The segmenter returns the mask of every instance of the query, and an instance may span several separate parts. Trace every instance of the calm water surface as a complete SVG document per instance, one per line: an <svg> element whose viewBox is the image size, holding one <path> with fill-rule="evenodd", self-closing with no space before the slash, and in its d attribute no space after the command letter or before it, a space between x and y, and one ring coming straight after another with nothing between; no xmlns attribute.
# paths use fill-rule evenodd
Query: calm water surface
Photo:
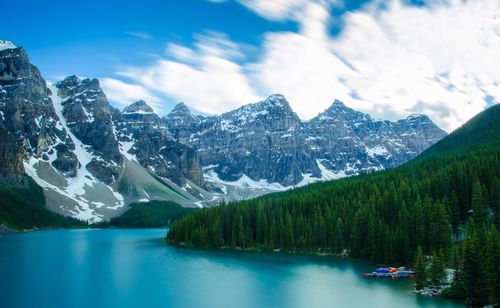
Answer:
<svg viewBox="0 0 500 308"><path fill-rule="evenodd" d="M294 256L276 254L198 251L167 246L163 241L165 230L158 229L137 230L110 229L106 230L66 230L31 232L22 234L0 235L0 307L218 307L222 308L301 307L462 307L454 302L419 297L411 293L412 285L410 281L377 280L363 279L361 273L373 270L373 266L359 262L322 257Z"/></svg>

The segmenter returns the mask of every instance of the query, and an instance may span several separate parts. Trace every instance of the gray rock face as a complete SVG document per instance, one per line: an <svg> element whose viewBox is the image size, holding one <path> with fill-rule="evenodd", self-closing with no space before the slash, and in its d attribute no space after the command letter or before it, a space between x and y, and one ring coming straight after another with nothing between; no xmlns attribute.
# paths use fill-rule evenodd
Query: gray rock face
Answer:
<svg viewBox="0 0 500 308"><path fill-rule="evenodd" d="M0 129L0 183L7 184L10 186L18 188L23 187L27 184L23 163L23 154L22 149L20 149L14 137L7 131L1 128Z"/></svg>
<svg viewBox="0 0 500 308"><path fill-rule="evenodd" d="M203 176L196 151L174 140L163 122L144 101L140 101L126 108L123 113L111 106L101 88L97 79L81 79L75 76L71 76L51 86L47 86L38 69L30 63L24 49L13 46L6 49L0 49L0 182L13 186L21 186L25 184L28 175L34 178L44 189L48 207L63 214L86 220L95 221L118 215L125 210L127 203L148 200L172 200L185 206L195 206L206 193L196 191L196 196L180 188L188 182L203 186ZM126 156L134 156L134 161L127 160Z"/></svg>
<svg viewBox="0 0 500 308"><path fill-rule="evenodd" d="M307 136L308 147L312 149L316 156L326 168L336 173L344 172L346 176L369 171L395 167L411 159L446 135L446 133L436 126L428 117L421 115L414 115L396 122L386 121L375 121L370 116L347 107L337 99L328 109L304 124L304 131Z"/></svg>
<svg viewBox="0 0 500 308"><path fill-rule="evenodd" d="M416 115L394 122L373 120L370 116L347 107L339 101L310 121L301 121L282 95L276 94L261 102L250 104L218 116L194 116L182 102L161 119L145 101L138 101L120 111L110 105L97 79L81 79L73 75L53 85L47 86L38 69L30 63L26 52L21 48L10 46L6 49L0 48L0 182L20 186L26 183L26 174L33 177L44 189L48 207L66 215L96 221L121 214L130 202L150 200L172 200L184 206L212 205L223 200L247 198L268 192L325 179L332 179L397 166L414 157L446 135L425 115Z"/></svg>
<svg viewBox="0 0 500 308"><path fill-rule="evenodd" d="M51 93L37 68L30 63L27 55L23 48L12 48L0 51L0 126L14 136L23 153L24 158L38 157L50 162L62 172L70 174L74 173L74 169L64 162L73 161L77 158L67 150L75 148L65 129L61 127L50 98ZM54 151L55 145L60 145L59 148L63 151Z"/></svg>
<svg viewBox="0 0 500 308"><path fill-rule="evenodd" d="M152 108L143 101L138 101L123 109L121 120L115 122L119 140L125 144L129 144L128 154L134 155L137 161L152 172L161 177L167 178L182 187L186 185L186 180L189 180L198 185L203 186L203 176L197 153L193 149L175 141L165 124L154 112Z"/></svg>
<svg viewBox="0 0 500 308"><path fill-rule="evenodd" d="M254 181L264 180L270 183L278 183L284 186L291 186L321 179L330 179L397 166L409 160L446 135L427 116L417 115L395 122L373 120L370 116L346 107L341 101L336 101L325 111L310 121L302 122L293 111L284 97L276 94L259 103L247 105L233 111L217 116L205 117L193 116L183 104L175 107L171 114L166 116L166 123L177 140L197 150L205 170L213 170L222 181L235 181L245 175Z"/></svg>

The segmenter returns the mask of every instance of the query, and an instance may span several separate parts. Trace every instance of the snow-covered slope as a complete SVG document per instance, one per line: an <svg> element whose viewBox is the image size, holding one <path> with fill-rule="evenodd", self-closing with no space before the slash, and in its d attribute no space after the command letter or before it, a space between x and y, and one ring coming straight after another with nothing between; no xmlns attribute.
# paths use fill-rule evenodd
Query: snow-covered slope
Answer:
<svg viewBox="0 0 500 308"><path fill-rule="evenodd" d="M127 209L127 204L152 200L171 200L185 206L210 206L225 201L249 198L276 191L281 191L319 181L330 180L399 165L412 158L445 135L427 116L415 115L396 122L374 120L368 115L352 110L339 101L312 120L304 122L299 119L283 95L275 94L260 102L247 105L221 115L205 117L192 114L184 103L180 103L166 117L160 118L144 100L137 101L121 111L110 105L97 79L79 78L72 75L52 85L47 85L38 69L30 63L25 51L8 42L0 41L0 65L3 69L0 86L0 131L5 131L12 135L15 145L4 151L16 166L8 168L0 164L0 180L22 182L25 171L44 189L48 207L55 211L89 221L98 221L118 215ZM12 176L5 176L4 171L19 173Z"/></svg>
<svg viewBox="0 0 500 308"><path fill-rule="evenodd" d="M373 120L369 115L353 110L337 100L326 110L310 121L302 122L293 111L283 95L273 94L263 101L243 106L237 109L218 116L202 117L194 117L184 104L177 105L170 115L166 115L166 122L176 140L197 150L204 172L205 180L227 195L246 198L264 193L283 190L319 181L335 179L397 166L409 160L447 134L440 129L426 116L416 115L394 122Z"/></svg>
<svg viewBox="0 0 500 308"><path fill-rule="evenodd" d="M12 42L5 40L0 40L0 51L7 49L13 49L17 48Z"/></svg>

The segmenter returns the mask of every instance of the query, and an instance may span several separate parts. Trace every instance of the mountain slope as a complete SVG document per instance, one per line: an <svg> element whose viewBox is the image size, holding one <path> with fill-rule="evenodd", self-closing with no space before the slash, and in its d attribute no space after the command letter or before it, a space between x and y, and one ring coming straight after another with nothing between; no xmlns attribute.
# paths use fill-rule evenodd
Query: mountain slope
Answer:
<svg viewBox="0 0 500 308"><path fill-rule="evenodd" d="M499 105L486 110L430 149L423 157L394 169L328 182L318 183L289 191L213 208L200 210L181 219L172 225L167 236L169 242L212 248L228 247L257 248L265 250L299 251L340 253L345 249L354 257L360 257L376 262L396 264L410 264L413 260L417 247L421 246L426 254L442 251L448 256L450 252L452 235L459 237L462 224L472 216L478 225L495 224L498 228L500 213L500 135L485 131L500 123ZM461 146L463 136L472 140ZM458 145L458 152L453 145Z"/></svg>
<svg viewBox="0 0 500 308"><path fill-rule="evenodd" d="M254 191L245 195L251 197L258 195L260 190L265 192L278 191L322 180L334 179L397 166L411 159L447 134L440 129L425 115L414 115L395 122L373 120L369 115L353 110L337 100L326 110L310 121L301 121L282 95L275 94L263 101L247 105L221 115L208 117L194 116L184 104L178 104L166 118L166 123L176 140L197 150L205 175L206 181L221 189L230 200L231 193L237 194L241 192L242 188L251 187Z"/></svg>
<svg viewBox="0 0 500 308"><path fill-rule="evenodd" d="M153 113L145 114L141 108L147 108L144 102L130 106L121 112L110 105L97 79L81 79L73 75L53 85L47 85L40 72L30 61L24 49L11 44L0 52L0 128L13 138L0 143L0 180L9 186L22 186L30 175L44 190L47 207L53 211L93 222L116 216L125 211L129 203L147 200L173 200L185 206L198 207L204 199L212 200L210 193L204 191L202 173L196 154L193 150L173 140L158 116ZM189 181L194 183L192 191L183 190ZM123 194L117 189L127 187L127 192ZM144 179L145 184L137 180ZM163 184L170 181L169 185Z"/></svg>
<svg viewBox="0 0 500 308"><path fill-rule="evenodd" d="M500 145L500 105L495 105L474 117L461 127L453 132L448 137L444 138L418 156L419 160L446 153L463 153L473 148L488 148L497 149Z"/></svg>
<svg viewBox="0 0 500 308"><path fill-rule="evenodd" d="M27 178L26 183L22 188L15 188L0 183L0 225L4 225L17 230L48 227L52 228L57 227L75 227L85 225L78 220L62 216L47 209L45 203L45 197L42 188L37 185L31 178Z"/></svg>
<svg viewBox="0 0 500 308"><path fill-rule="evenodd" d="M312 121L302 122L282 95L276 94L260 102L246 105L218 116L205 117L192 114L184 104L179 104L165 117L158 116L146 102L140 100L120 111L110 104L97 79L82 78L70 76L52 85L47 84L38 68L32 64L23 48L4 42L0 51L0 126L11 138L0 144L0 182L22 188L29 175L44 189L47 209L94 223L122 214L130 203L158 200L172 201L186 207L210 206L226 201L245 199L271 192L282 191L314 182L359 174L396 166L412 158L446 134L425 116L413 116L396 122L372 120L370 116L353 110L338 101Z"/></svg>

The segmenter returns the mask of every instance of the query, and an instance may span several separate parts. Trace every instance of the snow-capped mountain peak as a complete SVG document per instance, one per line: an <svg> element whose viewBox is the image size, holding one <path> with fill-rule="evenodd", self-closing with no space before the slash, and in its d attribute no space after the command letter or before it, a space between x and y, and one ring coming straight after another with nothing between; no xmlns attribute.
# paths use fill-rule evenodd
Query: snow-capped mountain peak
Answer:
<svg viewBox="0 0 500 308"><path fill-rule="evenodd" d="M122 113L125 114L153 114L154 112L153 108L148 105L144 100L139 100L124 108Z"/></svg>
<svg viewBox="0 0 500 308"><path fill-rule="evenodd" d="M17 48L11 41L5 40L0 40L0 51L7 49L13 49Z"/></svg>

